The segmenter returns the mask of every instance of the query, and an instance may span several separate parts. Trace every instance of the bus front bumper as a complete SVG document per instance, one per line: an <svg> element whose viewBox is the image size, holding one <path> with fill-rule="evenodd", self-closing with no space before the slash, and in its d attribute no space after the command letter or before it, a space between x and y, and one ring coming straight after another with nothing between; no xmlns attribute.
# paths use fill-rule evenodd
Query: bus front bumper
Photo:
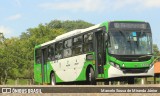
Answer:
<svg viewBox="0 0 160 96"><path fill-rule="evenodd" d="M150 67L150 68L147 72L141 73L133 73L135 72L131 73L124 73L123 71L112 66L110 66L108 72L108 78L121 77L127 77L131 76L134 77L138 77L143 76L141 77L145 76L143 77L148 76L154 76L154 66Z"/></svg>

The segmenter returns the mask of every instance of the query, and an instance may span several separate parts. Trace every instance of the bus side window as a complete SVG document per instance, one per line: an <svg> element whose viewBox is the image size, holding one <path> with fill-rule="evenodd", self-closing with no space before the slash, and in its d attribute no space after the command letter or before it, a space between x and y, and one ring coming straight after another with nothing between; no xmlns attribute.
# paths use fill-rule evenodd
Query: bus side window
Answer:
<svg viewBox="0 0 160 96"><path fill-rule="evenodd" d="M83 40L84 44L83 42L83 47L84 53L88 52L93 51L93 33L88 33L83 36L84 40L83 38L84 42Z"/></svg>
<svg viewBox="0 0 160 96"><path fill-rule="evenodd" d="M41 57L42 53L40 49L36 49L35 53L36 63L37 64L41 64L42 62L41 63L42 59Z"/></svg>
<svg viewBox="0 0 160 96"><path fill-rule="evenodd" d="M51 61L55 60L55 56L54 55L55 53L54 48L55 50L54 44L53 44L49 46L48 51L48 60L53 60Z"/></svg>
<svg viewBox="0 0 160 96"><path fill-rule="evenodd" d="M78 36L78 37L73 38L73 48L72 46L73 55L77 55L82 54L82 36Z"/></svg>
<svg viewBox="0 0 160 96"><path fill-rule="evenodd" d="M57 42L55 45L55 59L61 59L62 58L63 48L63 42L61 41L62 42Z"/></svg>
<svg viewBox="0 0 160 96"><path fill-rule="evenodd" d="M47 52L48 48L47 47L43 49L42 48L43 54L43 58L44 64L47 64L48 54Z"/></svg>
<svg viewBox="0 0 160 96"><path fill-rule="evenodd" d="M63 54L64 52L63 56L64 58L69 57L72 55L72 47L71 49L72 45L72 39L67 39L69 40L64 41L64 50Z"/></svg>

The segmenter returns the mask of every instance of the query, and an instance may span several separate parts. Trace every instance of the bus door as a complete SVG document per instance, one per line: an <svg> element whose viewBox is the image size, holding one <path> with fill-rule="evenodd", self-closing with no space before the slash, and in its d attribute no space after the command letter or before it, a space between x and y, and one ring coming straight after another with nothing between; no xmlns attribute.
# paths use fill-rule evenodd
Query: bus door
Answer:
<svg viewBox="0 0 160 96"><path fill-rule="evenodd" d="M35 49L35 58L34 71L34 77L36 82L42 82L42 53L41 49Z"/></svg>
<svg viewBox="0 0 160 96"><path fill-rule="evenodd" d="M42 76L42 83L43 85L46 81L47 83L47 48L43 48L45 49L42 49L42 64L41 68Z"/></svg>
<svg viewBox="0 0 160 96"><path fill-rule="evenodd" d="M97 73L95 73L97 77L99 77L98 74L100 74L101 78L103 73L104 73L104 67L103 69L105 62L105 57L104 42L104 32L102 27L101 29L97 29L95 33L94 34L95 39L94 40L94 45L95 49L94 47L95 51L96 63L96 68L95 72Z"/></svg>

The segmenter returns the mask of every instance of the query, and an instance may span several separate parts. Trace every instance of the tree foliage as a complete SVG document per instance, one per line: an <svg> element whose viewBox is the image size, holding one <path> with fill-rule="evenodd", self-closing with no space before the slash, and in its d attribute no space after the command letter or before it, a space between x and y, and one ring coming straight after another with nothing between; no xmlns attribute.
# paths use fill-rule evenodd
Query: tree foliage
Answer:
<svg viewBox="0 0 160 96"><path fill-rule="evenodd" d="M67 20L67 21L54 20L50 22L45 24L40 24L36 27L34 28L29 28L18 37L13 38L9 38L5 39L3 35L0 36L0 58L1 56L0 63L0 84L6 83L8 78L14 79L19 78L33 78L33 74L34 48L35 46L54 39L55 37L64 33L75 29L79 29L88 27L94 25L87 22L79 20L80 21L71 21Z"/></svg>
<svg viewBox="0 0 160 96"><path fill-rule="evenodd" d="M155 57L155 61L160 60L160 52L158 46L155 44L153 44L153 49L154 53L153 53Z"/></svg>

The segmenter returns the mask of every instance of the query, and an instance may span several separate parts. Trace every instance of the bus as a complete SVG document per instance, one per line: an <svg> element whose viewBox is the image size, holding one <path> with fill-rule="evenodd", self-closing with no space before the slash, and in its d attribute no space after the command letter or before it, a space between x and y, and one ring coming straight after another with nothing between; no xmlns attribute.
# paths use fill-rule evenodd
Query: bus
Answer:
<svg viewBox="0 0 160 96"><path fill-rule="evenodd" d="M43 84L48 84L55 85L60 83L85 81L93 85L97 83L95 82L101 80L104 81L120 79L123 80L128 80L128 82L133 83L135 77L143 77L154 76L154 68L153 64L154 56L153 58L152 38L152 34L149 22L141 21L135 21L129 20L131 21L113 21L105 22L83 29L77 29L58 36L54 39L45 43L35 46L34 57L34 78L35 82Z"/></svg>

